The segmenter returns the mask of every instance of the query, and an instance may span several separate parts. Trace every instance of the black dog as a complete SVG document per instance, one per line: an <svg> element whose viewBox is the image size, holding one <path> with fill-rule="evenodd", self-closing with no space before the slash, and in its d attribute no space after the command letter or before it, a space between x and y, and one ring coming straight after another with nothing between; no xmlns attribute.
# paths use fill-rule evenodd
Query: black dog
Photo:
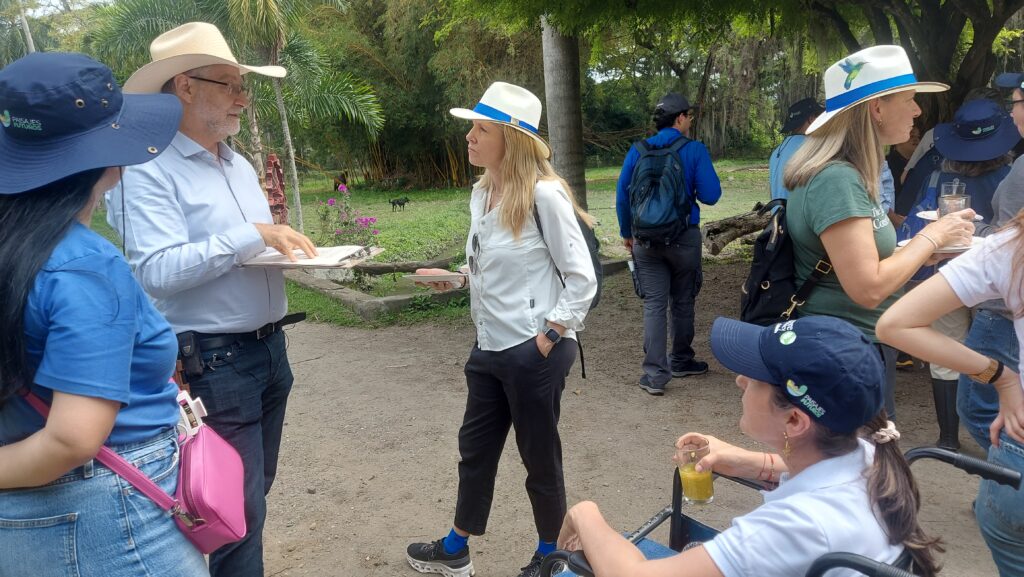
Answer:
<svg viewBox="0 0 1024 577"><path fill-rule="evenodd" d="M333 180L334 188L331 192L338 192L340 185L345 185L346 190L348 186L348 175L347 171L344 171L335 176Z"/></svg>
<svg viewBox="0 0 1024 577"><path fill-rule="evenodd" d="M392 211L394 212L400 209L404 211L405 204L409 202L409 197L400 197L402 198L390 199L389 201L392 206Z"/></svg>

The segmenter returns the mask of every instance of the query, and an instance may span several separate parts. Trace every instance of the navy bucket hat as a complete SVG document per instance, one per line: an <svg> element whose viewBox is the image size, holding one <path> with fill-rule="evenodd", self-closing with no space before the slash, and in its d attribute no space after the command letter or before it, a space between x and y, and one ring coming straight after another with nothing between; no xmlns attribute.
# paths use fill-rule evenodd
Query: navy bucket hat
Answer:
<svg viewBox="0 0 1024 577"><path fill-rule="evenodd" d="M946 158L955 161L972 162L984 161L997 158L1009 152L1020 140L1020 134L1011 117L998 103L988 99L979 99L966 102L955 112L953 122L940 124L934 127L935 148Z"/></svg>
<svg viewBox="0 0 1024 577"><path fill-rule="evenodd" d="M31 53L0 70L0 174L0 194L15 194L34 189L86 170L144 163L158 156L171 141L177 131L182 111L180 101L173 95L123 95L109 68L85 55L72 53Z"/></svg>
<svg viewBox="0 0 1024 577"><path fill-rule="evenodd" d="M881 410L883 402L882 386L885 380L885 369L877 349L861 332L846 321L830 316L810 316L765 327L724 318L715 319L711 333L711 346L714 356L728 369L739 374L783 388L789 400L818 423L837 433L852 433L875 417Z"/></svg>

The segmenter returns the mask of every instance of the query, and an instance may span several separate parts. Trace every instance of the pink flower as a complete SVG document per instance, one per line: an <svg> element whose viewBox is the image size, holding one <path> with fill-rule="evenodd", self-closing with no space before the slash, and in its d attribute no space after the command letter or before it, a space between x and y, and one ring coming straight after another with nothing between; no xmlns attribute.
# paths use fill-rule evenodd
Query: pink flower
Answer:
<svg viewBox="0 0 1024 577"><path fill-rule="evenodd" d="M329 198L327 202L327 205L330 206L334 206L336 203L336 199L334 198Z"/></svg>
<svg viewBox="0 0 1024 577"><path fill-rule="evenodd" d="M342 230L340 229L335 229L335 234L338 235L342 234Z"/></svg>
<svg viewBox="0 0 1024 577"><path fill-rule="evenodd" d="M378 235L380 234L380 230L376 229L375 228L372 232L373 235Z"/></svg>
<svg viewBox="0 0 1024 577"><path fill-rule="evenodd" d="M368 222L371 223L376 223L377 219L374 217L369 217Z"/></svg>
<svg viewBox="0 0 1024 577"><path fill-rule="evenodd" d="M337 188L338 192L346 193L348 191L347 187L344 183L340 183Z"/></svg>

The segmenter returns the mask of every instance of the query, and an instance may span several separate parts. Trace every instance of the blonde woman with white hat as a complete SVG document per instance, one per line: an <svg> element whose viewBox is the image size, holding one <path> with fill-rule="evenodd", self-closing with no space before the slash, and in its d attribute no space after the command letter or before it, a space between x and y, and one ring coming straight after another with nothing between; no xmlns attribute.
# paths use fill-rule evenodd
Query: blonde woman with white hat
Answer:
<svg viewBox="0 0 1024 577"><path fill-rule="evenodd" d="M877 345L886 365L885 407L891 417L894 413L895 349L879 344L873 328L879 316L898 298L902 285L943 246L969 243L974 227L970 210L944 217L924 228L900 250L896 251L896 231L879 202L879 185L885 146L907 141L920 110L914 99L916 92L937 92L949 89L945 84L917 81L903 48L885 45L868 48L836 62L825 73L826 110L807 129L807 139L785 167L784 184L792 192L787 205L786 221L793 242L798 285L806 280L821 260L830 260L832 270L815 287L807 301L798 310L800 315L831 315L849 321Z"/></svg>
<svg viewBox="0 0 1024 577"><path fill-rule="evenodd" d="M465 367L468 389L467 407L459 436L459 483L454 523L448 536L430 543L413 543L407 550L407 560L416 571L439 573L452 577L469 577L474 572L468 549L468 537L485 533L499 460L510 428L514 426L517 445L527 472L526 485L538 534L538 547L519 576L536 577L544 554L553 550L566 509L560 440L557 428L565 379L576 357L575 331L581 330L597 287L595 272L578 220L592 227L594 220L579 208L567 184L554 171L547 159L551 151L538 133L541 111L540 99L524 88L498 81L490 86L474 109L451 109L453 116L474 121L466 137L470 163L485 170L472 192L470 203L471 223L466 249L471 311L478 335ZM441 269L419 269L418 274L451 274ZM437 288L451 288L451 281L428 283Z"/></svg>

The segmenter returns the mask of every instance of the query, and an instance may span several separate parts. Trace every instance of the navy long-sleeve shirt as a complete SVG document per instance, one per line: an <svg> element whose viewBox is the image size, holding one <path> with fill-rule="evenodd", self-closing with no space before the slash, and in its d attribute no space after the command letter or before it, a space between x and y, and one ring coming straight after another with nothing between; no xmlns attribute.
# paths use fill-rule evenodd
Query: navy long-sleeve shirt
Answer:
<svg viewBox="0 0 1024 577"><path fill-rule="evenodd" d="M695 141L683 146L679 153L684 171L685 188L692 198L706 205L715 205L721 196L721 184L712 164L709 153L703 143ZM635 166L640 156L639 150L634 145L627 154L617 183L616 206L620 228L620 235L624 238L631 238L631 209L629 199L629 188ZM655 135L645 140L651 147L662 148L670 145L683 135L674 128L669 127L661 130ZM700 220L700 209L697 202L691 202L690 225L697 225Z"/></svg>

